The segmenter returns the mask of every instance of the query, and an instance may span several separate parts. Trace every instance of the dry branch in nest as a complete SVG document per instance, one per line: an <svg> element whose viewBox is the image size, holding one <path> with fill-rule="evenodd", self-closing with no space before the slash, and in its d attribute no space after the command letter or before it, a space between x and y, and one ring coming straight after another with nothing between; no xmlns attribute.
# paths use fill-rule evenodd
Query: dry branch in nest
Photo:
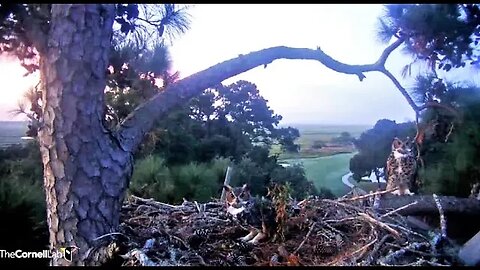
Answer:
<svg viewBox="0 0 480 270"><path fill-rule="evenodd" d="M454 265L459 264L451 251L457 248L452 242L447 241L440 247L433 241L440 235L428 235L413 231L400 213L417 206L424 201L420 196L402 196L396 198L404 203L394 208L381 207L374 211L373 202L366 197L358 198L345 198L341 201L314 198L310 198L294 205L290 202L287 206L283 233L285 238L272 237L254 246L244 243L238 239L248 233L248 228L243 227L226 212L224 204L219 201L213 201L203 204L185 201L182 205L171 205L131 196L123 206L119 233L124 236L120 242L123 265L186 266L243 266L332 265L336 266L349 265ZM447 197L442 197L442 211L446 212L450 208ZM431 198L434 207L438 216L438 209ZM387 202L394 199L386 198Z"/></svg>

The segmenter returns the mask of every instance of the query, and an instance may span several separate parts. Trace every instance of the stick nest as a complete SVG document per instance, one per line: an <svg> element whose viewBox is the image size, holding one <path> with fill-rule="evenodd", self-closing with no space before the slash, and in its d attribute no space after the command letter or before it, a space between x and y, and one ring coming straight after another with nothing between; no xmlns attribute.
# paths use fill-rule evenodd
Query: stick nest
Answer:
<svg viewBox="0 0 480 270"><path fill-rule="evenodd" d="M128 197L122 209L120 231L111 235L121 248L118 256L122 265L179 266L288 266L303 265L307 266L326 265L340 266L401 265L449 266L458 264L455 255L458 247L439 233L429 232L417 232L408 226L407 220L393 210L379 212L375 210L375 196L354 197L349 194L336 200L312 198L288 206L286 218L284 218L281 237L271 237L255 246L244 243L237 239L248 234L248 229L242 226L225 212L225 205L219 201L213 201L203 204L185 201L182 205L172 205L132 196Z"/></svg>

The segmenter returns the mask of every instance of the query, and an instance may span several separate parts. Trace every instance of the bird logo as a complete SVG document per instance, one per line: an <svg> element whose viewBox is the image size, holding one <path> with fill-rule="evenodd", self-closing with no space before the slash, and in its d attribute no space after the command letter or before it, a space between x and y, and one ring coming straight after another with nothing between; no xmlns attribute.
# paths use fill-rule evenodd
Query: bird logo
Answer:
<svg viewBox="0 0 480 270"><path fill-rule="evenodd" d="M72 262L73 258L73 255L75 251L79 249L79 248L75 246L72 246L68 247L60 248L60 252L61 251L63 255L65 260L69 262Z"/></svg>

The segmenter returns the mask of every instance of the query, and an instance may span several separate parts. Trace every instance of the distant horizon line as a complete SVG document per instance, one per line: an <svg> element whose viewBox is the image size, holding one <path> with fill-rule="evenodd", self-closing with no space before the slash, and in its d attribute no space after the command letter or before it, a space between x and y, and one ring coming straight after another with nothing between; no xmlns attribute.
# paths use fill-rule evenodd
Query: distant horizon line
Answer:
<svg viewBox="0 0 480 270"><path fill-rule="evenodd" d="M334 126L373 126L376 124L374 123L334 123L316 122L290 122L286 123L279 123L278 126L282 126L282 127L286 126L305 125L315 125ZM29 120L0 120L0 122L18 122L16 123L23 122L29 122Z"/></svg>
<svg viewBox="0 0 480 270"><path fill-rule="evenodd" d="M306 126L311 125L315 125L334 126L374 126L375 124L374 122L373 124L367 123L338 123L318 122L289 122L287 123L279 123L278 127L279 126L285 126L302 125Z"/></svg>

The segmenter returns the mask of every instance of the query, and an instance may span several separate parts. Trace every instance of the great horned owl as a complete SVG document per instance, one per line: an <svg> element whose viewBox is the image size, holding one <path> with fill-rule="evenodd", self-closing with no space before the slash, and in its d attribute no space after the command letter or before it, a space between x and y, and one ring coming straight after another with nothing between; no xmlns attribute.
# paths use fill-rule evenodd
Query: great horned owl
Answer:
<svg viewBox="0 0 480 270"><path fill-rule="evenodd" d="M411 195L415 194L410 191L412 189L415 178L416 168L417 170L416 158L412 150L412 142L408 137L404 142L395 137L392 143L392 151L387 160L387 185L386 190L398 187L399 189L395 190L392 194L399 195L405 195L403 194Z"/></svg>
<svg viewBox="0 0 480 270"><path fill-rule="evenodd" d="M227 212L233 216L244 225L249 228L249 234L244 237L240 238L240 240L256 245L261 240L273 234L276 224L272 205L270 201L263 198L258 198L251 196L249 188L246 184L241 187L237 187L233 188L227 185L223 187L226 191Z"/></svg>

